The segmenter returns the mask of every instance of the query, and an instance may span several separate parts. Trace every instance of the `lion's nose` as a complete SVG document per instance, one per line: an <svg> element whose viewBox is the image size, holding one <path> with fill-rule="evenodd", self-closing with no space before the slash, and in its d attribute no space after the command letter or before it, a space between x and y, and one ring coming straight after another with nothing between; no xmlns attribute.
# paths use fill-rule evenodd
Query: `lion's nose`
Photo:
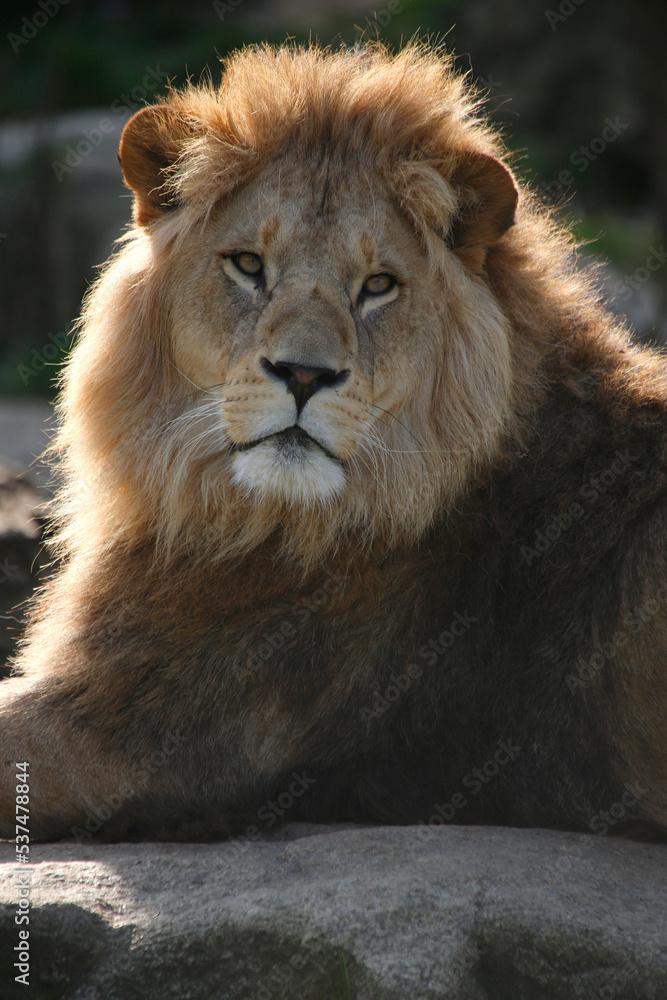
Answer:
<svg viewBox="0 0 667 1000"><path fill-rule="evenodd" d="M279 360L273 363L266 358L262 358L261 363L263 369L269 377L282 381L295 398L297 406L297 414L299 414L310 398L320 389L328 387L336 387L344 382L349 374L349 370L337 371L331 368L310 366L291 361Z"/></svg>

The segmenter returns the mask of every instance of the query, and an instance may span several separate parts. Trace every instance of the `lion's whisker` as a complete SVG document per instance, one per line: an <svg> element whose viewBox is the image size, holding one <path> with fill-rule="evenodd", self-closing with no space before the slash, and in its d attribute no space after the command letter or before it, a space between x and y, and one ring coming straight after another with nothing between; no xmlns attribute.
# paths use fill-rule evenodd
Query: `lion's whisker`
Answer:
<svg viewBox="0 0 667 1000"><path fill-rule="evenodd" d="M194 382L176 365L169 359L169 364L198 391L204 393L212 393L212 390L222 387L228 384L228 381L227 381L212 385L206 388L199 386Z"/></svg>
<svg viewBox="0 0 667 1000"><path fill-rule="evenodd" d="M369 407L373 407L378 409L393 419L419 444L421 443L415 434L394 414L384 408L379 406L379 404L369 403Z"/></svg>
<svg viewBox="0 0 667 1000"><path fill-rule="evenodd" d="M370 450L366 441L360 442L362 451L372 460L374 468L369 470L376 483L382 490L385 496L386 503L389 498L387 480L386 474L381 473L379 466L378 458L381 452L377 450L373 451ZM361 458L361 451L358 453Z"/></svg>
<svg viewBox="0 0 667 1000"><path fill-rule="evenodd" d="M367 433L376 435L375 442L376 446L387 454L395 455L402 454L410 455L423 454L454 454L453 449L430 449L426 448L414 449L400 449L391 447L382 439L374 426L370 425L367 429Z"/></svg>

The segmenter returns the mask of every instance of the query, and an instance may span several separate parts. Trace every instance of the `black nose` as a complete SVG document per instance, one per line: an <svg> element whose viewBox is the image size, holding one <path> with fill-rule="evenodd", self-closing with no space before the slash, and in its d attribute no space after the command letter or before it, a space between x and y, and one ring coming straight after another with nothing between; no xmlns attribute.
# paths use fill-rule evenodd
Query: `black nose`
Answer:
<svg viewBox="0 0 667 1000"><path fill-rule="evenodd" d="M320 389L328 387L335 387L343 383L349 375L349 370L337 371L331 368L310 366L291 361L279 360L274 363L263 357L261 363L266 374L275 379L279 379L294 396L297 404L297 414L299 414L310 398Z"/></svg>

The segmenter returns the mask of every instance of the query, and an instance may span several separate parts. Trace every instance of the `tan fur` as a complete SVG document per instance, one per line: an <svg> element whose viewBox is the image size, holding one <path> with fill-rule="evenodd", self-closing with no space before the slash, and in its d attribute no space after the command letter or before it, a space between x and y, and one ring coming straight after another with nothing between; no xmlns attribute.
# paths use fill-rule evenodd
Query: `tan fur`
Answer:
<svg viewBox="0 0 667 1000"><path fill-rule="evenodd" d="M288 47L246 49L227 61L222 85L189 86L129 121L119 149L124 175L135 196L134 225L86 299L77 344L63 378L57 448L65 481L58 507L61 570L40 599L16 670L25 676L2 685L3 759L33 758L35 827L46 836L66 830L83 815L78 794L106 795L130 775L133 761L158 723L177 727L191 742L178 782L195 772L207 788L209 753L225 759L202 831L223 832L233 806L302 761L334 764L371 752L350 721L367 704L388 662L408 663L444 626L426 609L441 586L444 622L457 610L457 559L468 571L477 532L493 522L493 490L531 454L537 482L542 433L538 418L556 384L585 408L593 396L615 414L625 405L631 427L646 401L665 400L664 370L656 356L632 346L596 301L595 292L573 266L569 237L514 179L500 141L479 112L474 96L443 53L411 45L394 57L378 45L336 52ZM649 684L636 682L641 655L632 651L625 666L628 734L609 753L619 777L652 785L645 816L665 824L667 806L649 758L664 735L660 714L650 714L650 736L642 743L636 732L653 684L665 685L657 665ZM230 679L235 650L249 651L296 598L322 586L324 572L344 581L326 601L312 639L304 632L272 661L270 677ZM335 387L322 388L297 414L293 397L270 371L284 361L338 373ZM166 768L150 786L159 819L143 818L139 793L131 823L158 836L167 821L155 802L172 794L169 809L201 809ZM296 423L319 443L280 453L275 440L243 448ZM239 252L263 258L265 284L255 287L232 260ZM399 282L382 301L361 293L367 278L389 271ZM667 645L663 615L645 641L661 665ZM0 792L0 831L9 827L11 782L6 769ZM215 704L221 743L195 735ZM607 733L623 709L616 702L592 714ZM49 741L62 760L56 772L40 756ZM434 693L424 696L424 733L436 702ZM520 491L502 516L522 509ZM477 670L482 653L469 653L468 668ZM519 667L507 690L523 689ZM563 457L569 474L583 459ZM323 657L309 682L305 666ZM301 662L303 679L288 680ZM538 502L552 503L554 486Z"/></svg>
<svg viewBox="0 0 667 1000"><path fill-rule="evenodd" d="M391 195L411 220L419 219L422 249L403 227L406 263L423 269L422 283L429 283L429 267L443 274L448 299L411 323L433 333L397 386L394 372L377 373L392 381L371 393L368 384L348 385L338 406L349 436L373 437L351 471L351 483L335 504L312 510L311 553L302 532L284 531L288 550L298 542L298 557L307 561L346 531L359 528L368 540L378 534L391 540L419 537L442 504L450 504L477 468L491 460L518 400L526 374L510 372L507 322L484 284L459 267L424 222L436 215L443 235L456 214L456 191L467 214L478 200L482 219L462 241L461 256L480 258L495 238L496 214L495 187L504 185L501 211L512 211L516 195L507 171L489 156L497 150L497 143L469 117L474 107L445 60L408 48L394 61L381 50L326 56L326 75L321 51L264 50L240 53L227 68L225 88L193 89L173 95L168 107L142 111L122 140L121 157L130 184L144 184L126 163L125 149L140 142L132 137L143 121L152 123L146 141L153 142L154 117L164 130L171 121L178 137L192 133L175 146L172 132L165 155L177 156L166 185L185 204L177 219L162 219L160 232L135 231L88 300L77 352L68 373L61 404L63 427L60 442L85 526L77 522L71 535L112 534L126 526L133 538L143 517L152 530L158 520L166 551L188 530L198 539L204 527L191 510L202 510L208 527L217 516L225 546L220 555L246 551L301 511L259 502L236 523L240 497L231 484L201 471L209 463L210 443L200 436L211 423L204 415L195 423L203 399L192 399L192 383L204 387L226 380L217 397L230 394L227 428L234 441L248 440L252 425L242 413L270 390L241 359L228 368L224 352L200 359L202 334L186 315L171 353L160 333L173 298L189 303L194 290L182 284L193 256L216 249L214 219L235 212L225 196L245 182L256 186L245 198L267 203L257 219L258 228L276 226L275 207L312 174L311 152L327 140L333 147L345 137L347 163L335 155L328 170L334 187L352 166L358 180L354 197L372 229L378 212L396 212L387 202ZM105 486L117 495L117 511L109 503L106 524L83 503L79 485L96 467L103 471ZM297 301L310 293L307 259L290 291L296 308L317 328L333 303L325 298ZM159 175L149 181L150 201L139 190L135 215L143 223L153 214ZM152 341L136 363L136 325L151 331ZM331 250L337 259L366 248L363 229L355 246L340 244ZM332 333L347 350L351 326L349 314ZM333 105L337 113L300 118L298 107L326 108ZM400 412L402 421L386 419L378 408L369 420L369 403ZM424 143L416 163L405 154L419 138ZM346 131L347 116L359 115L357 134ZM136 457L148 427L153 447ZM460 329L460 337L443 344L444 331ZM280 158L259 182L261 164ZM303 252L318 235L304 233ZM293 317L286 311L272 321L274 326ZM109 308L113 309L113 341L109 336ZM397 338L401 318L389 318ZM492 200L494 211L484 212L484 198ZM346 459L353 443L340 441ZM431 107L421 99L433 87ZM452 107L451 118L440 111L443 103ZM316 214L316 189L308 213ZM413 476L423 484L415 496ZM187 376L178 380L173 363ZM450 373L453 382L435 385ZM415 135L417 101L420 125Z"/></svg>

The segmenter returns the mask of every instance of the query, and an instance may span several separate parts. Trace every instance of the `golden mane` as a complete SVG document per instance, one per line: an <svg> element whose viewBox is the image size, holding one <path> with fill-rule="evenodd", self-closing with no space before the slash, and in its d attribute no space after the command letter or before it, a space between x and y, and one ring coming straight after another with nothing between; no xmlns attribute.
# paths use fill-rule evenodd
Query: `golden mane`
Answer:
<svg viewBox="0 0 667 1000"><path fill-rule="evenodd" d="M500 138L484 118L476 95L445 54L414 44L393 55L379 44L335 52L315 47L249 47L228 59L221 85L192 85L170 93L156 140L171 155L157 165L150 198L136 198L134 226L86 299L77 345L64 376L60 407L61 430L54 447L62 459L66 487L60 502L61 541L66 551L103 552L109 545L159 539L155 552L197 551L200 558L218 558L244 552L284 529L285 551L294 546L294 510L265 501L251 504L228 484L223 485L202 424L199 436L182 417L192 388L178 374L171 359L167 290L175 280L191 233L206 223L213 209L270 160L286 156L311 159L325 151L363 184L365 170L378 172L423 241L443 296L450 297L459 332L446 372L439 373L436 397L413 401L409 430L420 439L422 455L393 459L393 478L384 470L385 491L298 514L309 541L300 530L299 557L309 563L352 531L356 549L381 536L387 544L412 543L499 459L517 447L540 387L537 368L542 355L611 320L596 304L589 283L575 270L570 238L524 187L521 191L514 224L486 254L475 242L458 248L463 267L456 272L442 263L452 225L474 212L485 192L470 174L481 156L507 162ZM129 139L122 153L125 168L133 153Z"/></svg>

